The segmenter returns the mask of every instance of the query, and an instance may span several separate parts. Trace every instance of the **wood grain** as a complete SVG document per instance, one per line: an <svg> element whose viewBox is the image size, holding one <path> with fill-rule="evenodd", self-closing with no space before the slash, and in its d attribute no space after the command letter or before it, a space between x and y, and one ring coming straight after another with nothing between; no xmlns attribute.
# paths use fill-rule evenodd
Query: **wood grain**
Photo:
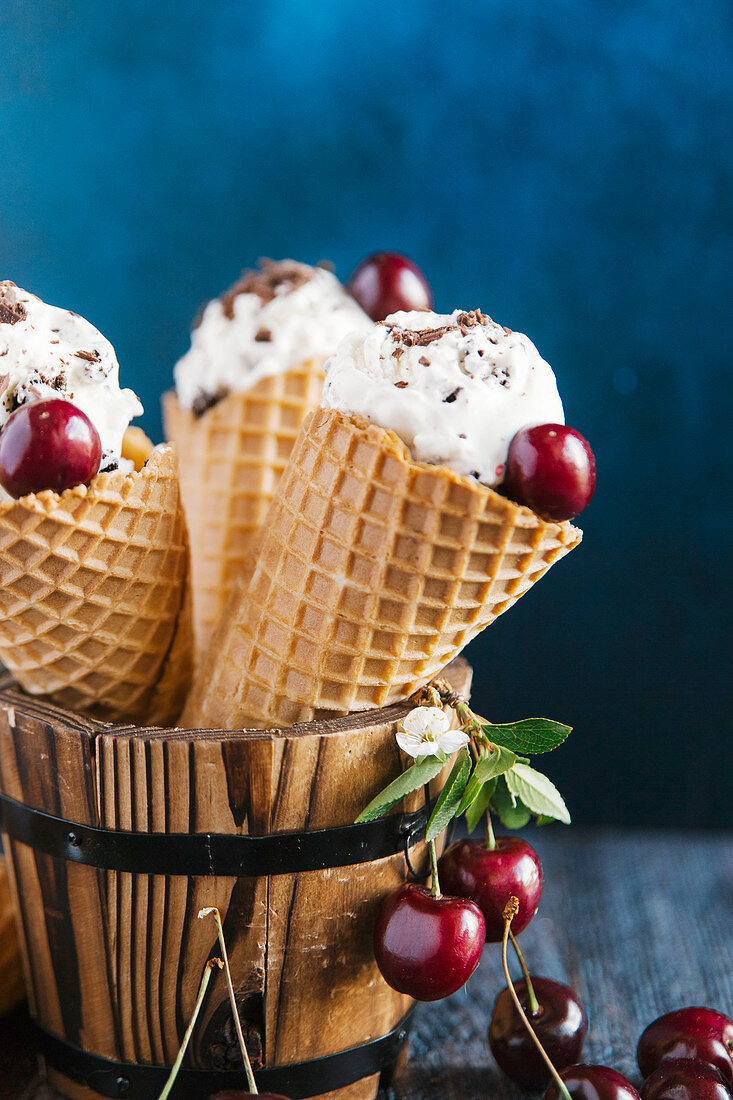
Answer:
<svg viewBox="0 0 733 1100"><path fill-rule="evenodd" d="M222 913L240 1016L255 1066L278 1066L337 1052L390 1031L409 1008L410 1000L388 988L377 971L370 942L375 912L383 897L408 877L404 853L362 865L259 878L163 876L101 871L45 856L11 840L8 847L20 897L33 1012L44 1027L93 1052L124 1061L170 1065L191 1014L205 961L218 951L214 920L196 917L202 907L217 906ZM167 730L112 726L86 721L8 690L0 695L0 786L15 799L75 821L135 832L258 834L315 830L351 824L367 802L404 768L393 733L407 706L272 731ZM216 973L187 1057L189 1066L230 1069L240 1064L223 974ZM326 1100L374 1100L377 1076L328 1094ZM450 672L457 690L468 693L471 669L459 660ZM407 810L419 809L424 794L417 792L404 802ZM427 862L424 844L413 850L414 866ZM69 1095L86 1099L90 1092L63 1086Z"/></svg>
<svg viewBox="0 0 733 1100"><path fill-rule="evenodd" d="M640 1085L633 1053L641 1029L660 1013L691 1004L708 1004L730 1014L733 1004L733 835L729 832L654 832L568 829L555 826L524 833L541 855L546 883L540 911L521 938L532 971L572 983L590 1013L590 1028L582 1059L615 1067ZM524 1100L524 1095L499 1073L487 1046L486 1033L494 1000L503 983L497 948L487 947L479 969L464 990L445 1001L418 1007L408 1063L383 1100ZM57 1100L36 1074L33 1049L24 1016L17 1012L0 1023L0 1076L3 1100Z"/></svg>

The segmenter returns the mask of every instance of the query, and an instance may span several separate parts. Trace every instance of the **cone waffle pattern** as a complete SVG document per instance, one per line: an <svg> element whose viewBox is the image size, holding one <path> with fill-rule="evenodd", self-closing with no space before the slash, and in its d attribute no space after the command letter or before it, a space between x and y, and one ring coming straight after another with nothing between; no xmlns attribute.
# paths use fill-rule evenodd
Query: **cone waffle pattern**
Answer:
<svg viewBox="0 0 733 1100"><path fill-rule="evenodd" d="M169 698L155 697L158 720L179 708L191 666L177 647L174 672L166 666L182 605L187 574L186 534L173 447L156 450L141 472L99 474L88 488L82 485L58 494L48 491L0 504L0 659L29 693L48 695L63 706L114 721L145 720L164 667L168 673L164 688Z"/></svg>
<svg viewBox="0 0 733 1100"><path fill-rule="evenodd" d="M189 528L196 651L203 656L235 580L241 574L252 548L253 539L262 524L306 414L319 403L323 381L323 360L310 360L283 374L262 379L245 393L231 393L199 417L180 407L173 392L165 395L163 405L166 435L178 449L182 498Z"/></svg>
<svg viewBox="0 0 733 1100"><path fill-rule="evenodd" d="M445 467L415 463L394 433L334 411L318 409L306 421L266 522L264 541L250 585L231 599L182 718L185 724L226 728L271 727L390 704L403 699L440 671L475 635L509 607L582 538L581 532L568 523L549 523L484 486Z"/></svg>

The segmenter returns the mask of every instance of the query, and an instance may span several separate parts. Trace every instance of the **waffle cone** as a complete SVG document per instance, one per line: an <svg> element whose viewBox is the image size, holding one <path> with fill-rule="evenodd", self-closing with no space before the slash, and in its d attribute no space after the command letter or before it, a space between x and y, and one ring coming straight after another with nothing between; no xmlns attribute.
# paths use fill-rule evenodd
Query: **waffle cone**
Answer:
<svg viewBox="0 0 733 1100"><path fill-rule="evenodd" d="M387 705L402 700L437 674L478 633L515 602L560 558L581 541L582 533L568 523L545 522L532 511L443 466L413 462L399 437L362 419L318 408L305 422L265 524L264 539L250 583L232 595L182 717L185 725L224 728L268 728Z"/></svg>
<svg viewBox="0 0 733 1100"><path fill-rule="evenodd" d="M189 530L195 643L197 655L204 654L234 583L251 557L252 543L263 522L305 415L319 403L323 380L323 360L309 360L282 374L261 379L247 392L229 394L199 416L180 406L173 391L163 395L163 413L166 436L175 443L179 454L181 491Z"/></svg>
<svg viewBox="0 0 733 1100"><path fill-rule="evenodd" d="M60 705L112 721L145 721L154 699L156 720L163 725L177 716L190 676L190 636L187 649L185 617L181 615L187 576L187 544L174 449L168 446L155 451L140 472L99 474L88 487L79 485L60 494L48 491L0 503L0 659L27 692L50 696Z"/></svg>

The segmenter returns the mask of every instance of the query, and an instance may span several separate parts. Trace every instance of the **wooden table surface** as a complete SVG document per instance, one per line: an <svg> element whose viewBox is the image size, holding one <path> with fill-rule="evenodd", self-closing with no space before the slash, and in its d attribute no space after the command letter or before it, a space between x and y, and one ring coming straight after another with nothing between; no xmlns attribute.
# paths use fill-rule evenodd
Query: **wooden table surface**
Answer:
<svg viewBox="0 0 733 1100"><path fill-rule="evenodd" d="M556 826L534 832L531 838L542 858L545 875L544 897L538 915L521 938L532 971L573 984L590 1014L590 1029L583 1060L611 1065L636 1080L634 1049L642 1028L658 1014L689 1004L705 1004L733 1013L733 834L700 833L583 831ZM521 1094L497 1071L485 1039L493 1001L503 982L497 948L491 945L467 988L446 1001L419 1007L408 1066L395 1084L391 1100L516 1100ZM55 1095L38 1080L23 1013L0 1022L0 1097L10 1100L56 1100Z"/></svg>

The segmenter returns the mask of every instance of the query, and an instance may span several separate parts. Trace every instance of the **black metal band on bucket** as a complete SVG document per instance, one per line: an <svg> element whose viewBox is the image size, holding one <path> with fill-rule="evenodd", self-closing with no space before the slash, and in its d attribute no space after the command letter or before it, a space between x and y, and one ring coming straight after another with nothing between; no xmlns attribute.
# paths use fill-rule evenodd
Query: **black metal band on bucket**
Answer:
<svg viewBox="0 0 733 1100"><path fill-rule="evenodd" d="M187 834L137 833L93 827L59 818L0 794L0 828L12 838L38 851L69 861L114 871L159 875L256 877L298 873L365 863L406 851L425 836L427 814L424 808L414 813L391 815L372 822L300 833L278 833L261 836L199 833Z"/></svg>
<svg viewBox="0 0 733 1100"><path fill-rule="evenodd" d="M344 1087L388 1069L393 1066L407 1038L414 1009L411 1009L393 1030L384 1036L353 1048L305 1062L255 1071L257 1088L263 1092L283 1093L293 1100L302 1100ZM168 1067L121 1063L86 1052L35 1025L38 1047L49 1066L70 1079L114 1100L157 1100L167 1080L170 1071ZM175 1094L190 1100L205 1100L216 1092L229 1089L246 1090L244 1071L199 1070L182 1068L178 1074Z"/></svg>

